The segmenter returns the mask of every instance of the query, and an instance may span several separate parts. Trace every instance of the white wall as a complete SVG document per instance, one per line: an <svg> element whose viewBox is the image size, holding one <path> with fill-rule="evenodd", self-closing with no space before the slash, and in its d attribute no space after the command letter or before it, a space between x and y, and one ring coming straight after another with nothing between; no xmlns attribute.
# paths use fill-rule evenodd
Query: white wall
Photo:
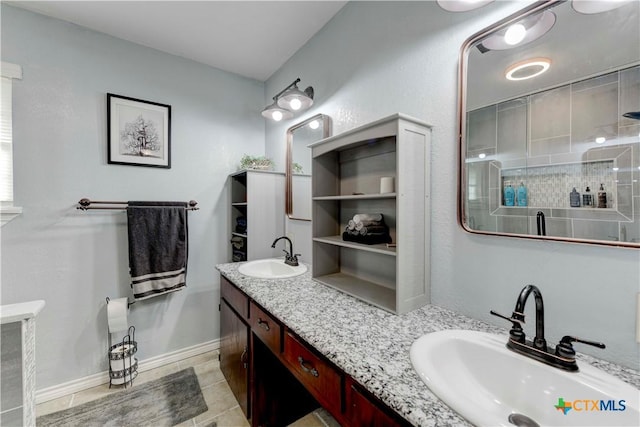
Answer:
<svg viewBox="0 0 640 427"><path fill-rule="evenodd" d="M313 85L316 93L314 107L302 116L284 123L267 125L267 153L279 163L284 161L286 127L317 113L331 115L335 134L396 112L412 115L433 125L432 163L431 264L432 302L476 318L507 327L502 321L488 314L491 309L510 315L521 287L531 283L541 288L545 301L546 334L550 344L555 344L565 334L606 342L608 348L604 351L577 345L580 350L638 369L639 348L635 340L635 295L640 289L640 251L576 244L531 241L512 238L479 236L466 233L457 223L457 197L458 149L456 139L457 73L459 48L475 32L525 6L522 2L496 2L475 11L458 14L445 12L433 2L351 2L272 77L266 83L266 98L272 96L297 77L301 77L303 86ZM287 227L295 234L297 248L310 247L310 226L289 220ZM526 333L533 335L533 303L528 303Z"/></svg>
<svg viewBox="0 0 640 427"><path fill-rule="evenodd" d="M136 326L140 360L219 338L218 310L219 284L215 264L228 261L226 176L233 171L244 153L264 154L263 84L212 68L3 4L2 9L2 60L22 65L24 78L14 84L15 200L25 213L2 228L2 305L43 298L47 304L37 321L37 388L51 386L106 370L107 330L105 299L131 295L129 286L126 218L123 212L96 211L80 212L74 206L82 196L98 200L198 200L200 210L189 213L190 252L186 290L135 304L130 311L130 323ZM161 169L107 164L106 92L172 105L172 169Z"/></svg>

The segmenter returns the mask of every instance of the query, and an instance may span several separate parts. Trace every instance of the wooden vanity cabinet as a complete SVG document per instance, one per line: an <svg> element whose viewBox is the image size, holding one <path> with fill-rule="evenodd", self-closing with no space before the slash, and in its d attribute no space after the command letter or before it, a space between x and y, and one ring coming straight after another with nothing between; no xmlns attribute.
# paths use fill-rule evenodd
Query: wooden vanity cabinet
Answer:
<svg viewBox="0 0 640 427"><path fill-rule="evenodd" d="M344 427L380 427L409 426L409 423L364 389L353 379L293 332L287 326L245 294L222 275L220 279L221 289L220 320L221 330L220 367L243 411L254 427L260 427L288 425L321 405Z"/></svg>
<svg viewBox="0 0 640 427"><path fill-rule="evenodd" d="M220 368L245 416L249 417L250 411L249 386L250 376L250 328L247 322L249 303L249 298L223 277L221 277L220 328L220 347L219 354Z"/></svg>
<svg viewBox="0 0 640 427"><path fill-rule="evenodd" d="M354 426L378 427L401 426L411 426L408 422L390 411L376 398L364 390L351 379L349 378L346 384L346 416L349 425Z"/></svg>

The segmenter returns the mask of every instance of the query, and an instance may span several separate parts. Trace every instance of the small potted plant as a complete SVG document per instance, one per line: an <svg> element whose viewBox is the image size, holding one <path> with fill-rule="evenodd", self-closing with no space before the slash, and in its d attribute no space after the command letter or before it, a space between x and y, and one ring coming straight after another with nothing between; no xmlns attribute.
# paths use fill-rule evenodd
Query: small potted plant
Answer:
<svg viewBox="0 0 640 427"><path fill-rule="evenodd" d="M265 170L271 170L273 166L273 162L271 159L264 156L250 156L245 154L241 159L239 169Z"/></svg>

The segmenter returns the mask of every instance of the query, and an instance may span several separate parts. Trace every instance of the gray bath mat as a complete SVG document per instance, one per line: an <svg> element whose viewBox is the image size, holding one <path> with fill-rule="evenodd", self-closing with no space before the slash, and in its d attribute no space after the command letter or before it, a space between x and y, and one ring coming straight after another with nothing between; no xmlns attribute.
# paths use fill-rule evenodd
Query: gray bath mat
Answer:
<svg viewBox="0 0 640 427"><path fill-rule="evenodd" d="M159 379L138 385L134 382L134 386L93 401L71 408L36 418L37 427L98 426L144 426L155 427L176 425L209 410L203 397L197 377L193 368L189 368L166 376Z"/></svg>

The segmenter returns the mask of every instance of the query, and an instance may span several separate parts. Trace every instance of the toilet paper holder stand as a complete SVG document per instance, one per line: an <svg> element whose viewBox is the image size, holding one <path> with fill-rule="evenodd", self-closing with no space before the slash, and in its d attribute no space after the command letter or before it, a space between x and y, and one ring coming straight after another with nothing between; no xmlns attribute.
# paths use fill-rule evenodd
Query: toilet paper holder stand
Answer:
<svg viewBox="0 0 640 427"><path fill-rule="evenodd" d="M109 389L114 385L124 385L125 390L128 383L131 387L138 373L138 361L134 356L137 352L137 343L135 340L135 326L129 326L127 333L119 342L112 344L112 335L107 326L108 344L108 355L107 355L109 366ZM128 308L134 303L127 300ZM108 296L106 299L107 304L111 301Z"/></svg>
<svg viewBox="0 0 640 427"><path fill-rule="evenodd" d="M129 301L127 298L127 308L129 308L134 304L135 304L136 301ZM110 298L108 297L106 297L106 303L108 304L110 302Z"/></svg>

